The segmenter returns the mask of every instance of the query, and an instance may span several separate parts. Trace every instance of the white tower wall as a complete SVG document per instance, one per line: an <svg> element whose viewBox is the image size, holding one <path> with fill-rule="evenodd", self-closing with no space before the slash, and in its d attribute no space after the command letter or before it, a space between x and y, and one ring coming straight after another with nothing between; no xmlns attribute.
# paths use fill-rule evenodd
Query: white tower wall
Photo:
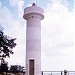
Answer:
<svg viewBox="0 0 75 75"><path fill-rule="evenodd" d="M41 20L44 18L43 13L43 9L40 8L36 6L30 6L32 7L27 7L24 11L24 17L23 15L24 19L28 20L27 21L26 36L26 75L33 75L29 73L30 71L29 72L30 66L29 61L32 60L34 60L34 75L41 75Z"/></svg>

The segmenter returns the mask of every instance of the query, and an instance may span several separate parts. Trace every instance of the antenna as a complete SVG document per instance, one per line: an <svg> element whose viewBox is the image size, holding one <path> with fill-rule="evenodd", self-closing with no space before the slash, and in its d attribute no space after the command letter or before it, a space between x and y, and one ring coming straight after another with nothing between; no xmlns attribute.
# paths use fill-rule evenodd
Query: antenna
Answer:
<svg viewBox="0 0 75 75"><path fill-rule="evenodd" d="M36 1L36 6L37 4L37 0Z"/></svg>
<svg viewBox="0 0 75 75"><path fill-rule="evenodd" d="M37 0L35 0L35 4L37 5Z"/></svg>

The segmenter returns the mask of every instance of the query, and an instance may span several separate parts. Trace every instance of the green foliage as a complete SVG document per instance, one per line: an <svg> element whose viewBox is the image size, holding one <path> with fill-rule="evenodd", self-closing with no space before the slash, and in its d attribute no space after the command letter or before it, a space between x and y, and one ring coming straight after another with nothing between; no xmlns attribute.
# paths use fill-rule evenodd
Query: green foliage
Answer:
<svg viewBox="0 0 75 75"><path fill-rule="evenodd" d="M17 39L15 38L10 38L9 36L5 35L4 34L3 29L5 28L1 27L0 28L0 61L1 59L0 68L0 72L4 72L8 71L8 67L7 64L8 66L7 62L5 62L4 58L9 57L10 57L10 54L13 54L12 48L13 49L16 45L17 44L13 42Z"/></svg>
<svg viewBox="0 0 75 75"><path fill-rule="evenodd" d="M17 65L12 65L11 64L10 71L16 73L24 72L25 68L23 66Z"/></svg>
<svg viewBox="0 0 75 75"><path fill-rule="evenodd" d="M0 72L8 72L8 67L7 64L9 64L5 62L3 58L1 61L0 70Z"/></svg>
<svg viewBox="0 0 75 75"><path fill-rule="evenodd" d="M12 49L16 46L16 43L13 42L17 39L15 38L13 38L13 39L6 35L5 36L3 32L0 28L0 56L1 58L6 57L4 58L9 57L10 57L10 54L14 54L13 53Z"/></svg>

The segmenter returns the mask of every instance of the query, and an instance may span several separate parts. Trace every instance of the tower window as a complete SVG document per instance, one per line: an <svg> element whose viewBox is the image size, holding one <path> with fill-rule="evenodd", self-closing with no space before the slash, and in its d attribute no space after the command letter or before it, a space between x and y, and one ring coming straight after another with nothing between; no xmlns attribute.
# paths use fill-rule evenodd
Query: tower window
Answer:
<svg viewBox="0 0 75 75"><path fill-rule="evenodd" d="M34 16L31 17L34 18Z"/></svg>

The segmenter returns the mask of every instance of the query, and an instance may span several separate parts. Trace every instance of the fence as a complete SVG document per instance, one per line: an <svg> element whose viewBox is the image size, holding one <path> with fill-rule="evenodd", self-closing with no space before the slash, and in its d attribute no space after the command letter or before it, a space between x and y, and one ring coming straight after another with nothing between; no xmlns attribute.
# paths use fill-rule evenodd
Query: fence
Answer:
<svg viewBox="0 0 75 75"><path fill-rule="evenodd" d="M66 71L68 72L60 71L44 71L40 72L43 74L40 75L75 75L75 71ZM25 71L24 73L16 73L18 74L14 73L8 72L6 74L6 72L3 74L0 73L0 75L25 75Z"/></svg>
<svg viewBox="0 0 75 75"><path fill-rule="evenodd" d="M75 75L75 71L68 71L66 72L62 71L42 71L42 75Z"/></svg>

